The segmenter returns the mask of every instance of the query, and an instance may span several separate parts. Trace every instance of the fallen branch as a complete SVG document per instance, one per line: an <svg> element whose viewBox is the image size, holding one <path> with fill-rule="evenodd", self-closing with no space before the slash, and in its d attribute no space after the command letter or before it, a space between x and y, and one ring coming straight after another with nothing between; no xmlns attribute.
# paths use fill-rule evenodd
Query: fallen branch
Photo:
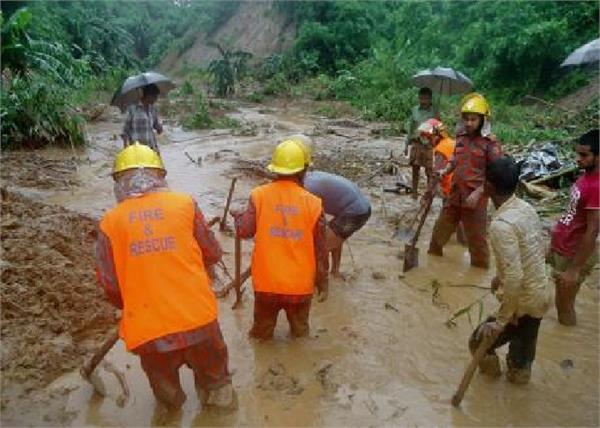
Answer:
<svg viewBox="0 0 600 428"><path fill-rule="evenodd" d="M184 151L184 153L186 156L190 161L198 166L201 166L201 157L198 158L198 160L194 160L191 156L187 151Z"/></svg>
<svg viewBox="0 0 600 428"><path fill-rule="evenodd" d="M573 167L562 169L558 171L548 175L532 180L528 182L527 183L531 185L534 185L546 182L546 181L566 175L570 173L576 172L580 169L576 166L573 166Z"/></svg>
<svg viewBox="0 0 600 428"><path fill-rule="evenodd" d="M532 197L538 199L544 199L546 200L551 199L557 196L557 192L547 189L539 185L529 183L525 181L521 180L522 185L526 192L528 194Z"/></svg>

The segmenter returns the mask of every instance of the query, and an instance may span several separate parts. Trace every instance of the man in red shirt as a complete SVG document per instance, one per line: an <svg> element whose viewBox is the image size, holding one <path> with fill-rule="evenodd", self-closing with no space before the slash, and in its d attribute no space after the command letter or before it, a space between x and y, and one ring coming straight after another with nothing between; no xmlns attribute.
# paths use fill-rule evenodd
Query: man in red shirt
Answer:
<svg viewBox="0 0 600 428"><path fill-rule="evenodd" d="M450 191L448 196L444 202L444 207L434 227L429 249L429 254L443 256L443 248L448 241L460 222L464 225L472 266L484 268L489 268L489 252L486 234L488 196L483 192L487 166L502 156L502 150L498 141L491 135L489 121L490 111L489 106L484 97L477 93L473 93L466 97L461 108L464 130L457 133L454 155L448 167L437 173L442 177L453 172Z"/></svg>
<svg viewBox="0 0 600 428"><path fill-rule="evenodd" d="M576 326L576 315L574 306L575 298L581 284L597 261L596 242L599 229L599 212L600 208L599 197L599 129L589 130L577 140L575 149L578 155L577 165L584 170L584 174L576 181L571 190L571 199L566 211L556 224L552 232L551 249L548 260L554 269L556 291L555 300L559 322L564 325Z"/></svg>

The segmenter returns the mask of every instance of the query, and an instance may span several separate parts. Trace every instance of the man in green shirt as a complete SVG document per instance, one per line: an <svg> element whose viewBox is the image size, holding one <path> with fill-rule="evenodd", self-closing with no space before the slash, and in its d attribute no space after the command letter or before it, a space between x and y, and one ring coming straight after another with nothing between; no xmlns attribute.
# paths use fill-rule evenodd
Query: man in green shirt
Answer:
<svg viewBox="0 0 600 428"><path fill-rule="evenodd" d="M427 120L433 118L440 119L439 112L432 106L432 91L429 87L424 87L419 90L419 105L412 108L405 148L404 154L408 155L408 147L412 145L410 156L410 164L412 167L412 181L413 199L417 199L418 195L418 187L420 168L424 167L429 182L433 168L433 149L430 143L421 139L418 132L418 126Z"/></svg>

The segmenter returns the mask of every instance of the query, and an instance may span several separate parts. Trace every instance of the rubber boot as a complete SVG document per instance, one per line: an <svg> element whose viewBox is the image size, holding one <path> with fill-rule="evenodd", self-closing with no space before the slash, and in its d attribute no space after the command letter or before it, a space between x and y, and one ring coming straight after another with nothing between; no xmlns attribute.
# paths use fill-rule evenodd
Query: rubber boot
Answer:
<svg viewBox="0 0 600 428"><path fill-rule="evenodd" d="M481 359L479 363L479 368L481 373L493 377L500 377L502 373L500 365L500 361L498 356L494 354L490 355L488 354Z"/></svg>

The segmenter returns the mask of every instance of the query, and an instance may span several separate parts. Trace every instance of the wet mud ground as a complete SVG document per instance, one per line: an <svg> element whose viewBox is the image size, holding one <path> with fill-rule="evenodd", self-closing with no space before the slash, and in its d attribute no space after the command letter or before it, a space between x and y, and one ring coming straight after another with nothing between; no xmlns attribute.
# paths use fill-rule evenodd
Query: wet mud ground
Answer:
<svg viewBox="0 0 600 428"><path fill-rule="evenodd" d="M368 180L390 155L402 151L402 138L381 136L386 124L367 124L357 120L329 120L293 110L261 109L248 105L231 114L252 132L218 130L186 133L174 125L168 126L160 144L171 188L193 194L208 218L221 214L231 178L239 176L233 205L244 205L251 188L265 180L260 168L282 136L302 132L313 137L318 168L356 178L373 205L373 215L367 225L349 240L341 261L346 280L331 279L329 301L312 304L310 338L290 341L285 317L281 313L274 341L262 344L246 338L252 319L252 292L246 292L242 309L232 312L233 293L220 301L220 322L229 350L233 384L238 393L239 411L229 414L203 413L194 391L191 373L186 367L179 372L188 398L181 412L167 422L177 426L308 426L429 426L436 425L597 426L599 393L598 336L598 270L586 281L577 299L579 324L575 329L558 325L553 307L542 322L531 383L522 387L476 375L459 409L452 409L450 399L469 360L467 338L479 317L479 306L457 319L454 326L445 325L452 314L486 294L489 283L494 272L469 267L467 250L452 240L443 259L425 254L432 227L441 205L436 200L420 241L420 267L402 275L402 242L391 238L400 217L406 223L417 207L410 197L381 191L394 185L395 177L381 173ZM107 397L98 397L76 369L111 330L116 315L95 284L93 265L94 220L114 204L109 168L120 144L114 139L120 128L120 116L112 114L88 126L89 147L84 150L50 149L34 153L2 154L2 426L70 425L75 426L147 426L156 423L154 398L136 356L126 353L120 341L105 358L126 378L130 396L122 401L122 388L114 375L101 367L97 371L106 384ZM216 233L226 252L225 263L233 270L232 232ZM249 264L252 242L243 242L243 267ZM496 307L494 297L484 297L484 316ZM408 168L400 168L399 172L409 177Z"/></svg>

